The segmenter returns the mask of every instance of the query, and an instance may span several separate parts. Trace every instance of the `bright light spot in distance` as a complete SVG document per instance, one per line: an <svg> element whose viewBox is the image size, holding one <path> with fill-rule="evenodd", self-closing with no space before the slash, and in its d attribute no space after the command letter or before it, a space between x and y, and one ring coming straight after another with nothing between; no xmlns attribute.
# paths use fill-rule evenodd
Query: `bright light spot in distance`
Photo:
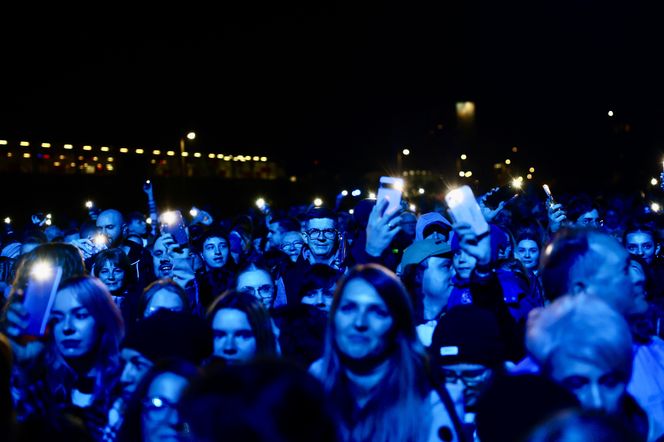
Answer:
<svg viewBox="0 0 664 442"><path fill-rule="evenodd" d="M357 196L361 195L361 190L357 189L356 189L352 191L351 194L353 197L357 197Z"/></svg>
<svg viewBox="0 0 664 442"><path fill-rule="evenodd" d="M661 208L659 204L655 202L653 202L650 207L653 212L659 212Z"/></svg>
<svg viewBox="0 0 664 442"><path fill-rule="evenodd" d="M343 195L344 197L348 195L348 191L346 190L342 190L341 193L342 197Z"/></svg>
<svg viewBox="0 0 664 442"><path fill-rule="evenodd" d="M460 160L465 160L467 159L467 155L465 154L461 154L460 158L462 159Z"/></svg>
<svg viewBox="0 0 664 442"><path fill-rule="evenodd" d="M321 198L315 198L313 202L314 204L314 206L319 207L321 206L323 202Z"/></svg>
<svg viewBox="0 0 664 442"><path fill-rule="evenodd" d="M650 182L652 184L650 185L656 186L658 184L658 180L656 178L652 178Z"/></svg>
<svg viewBox="0 0 664 442"><path fill-rule="evenodd" d="M506 165L510 165L511 164L511 160L510 159L506 159L505 162Z"/></svg>
<svg viewBox="0 0 664 442"><path fill-rule="evenodd" d="M419 194L423 194L425 193L425 189L423 188L419 188L418 191Z"/></svg>
<svg viewBox="0 0 664 442"><path fill-rule="evenodd" d="M404 149L403 148L402 153L404 156L408 156L410 154L410 150L408 149Z"/></svg>
<svg viewBox="0 0 664 442"><path fill-rule="evenodd" d="M611 110L608 111L608 116L611 117L615 116L614 115L613 111Z"/></svg>

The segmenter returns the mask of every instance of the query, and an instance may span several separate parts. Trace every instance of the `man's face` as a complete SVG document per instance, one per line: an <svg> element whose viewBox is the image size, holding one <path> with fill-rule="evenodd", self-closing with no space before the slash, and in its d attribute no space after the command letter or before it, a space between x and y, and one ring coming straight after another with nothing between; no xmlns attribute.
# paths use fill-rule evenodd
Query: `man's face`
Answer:
<svg viewBox="0 0 664 442"><path fill-rule="evenodd" d="M282 241L285 231L280 227L278 223L268 223L268 231L267 238L269 245L269 249L274 249L278 248Z"/></svg>
<svg viewBox="0 0 664 442"><path fill-rule="evenodd" d="M123 223L122 218L119 212L112 210L108 210L101 213L95 222L99 232L105 234L109 239L111 243L111 246L117 246L122 238L122 225Z"/></svg>
<svg viewBox="0 0 664 442"><path fill-rule="evenodd" d="M346 357L358 362L382 361L387 355L387 351L389 347L388 336L393 324L393 318L387 306L374 287L362 279L356 278L349 281L344 288L336 311L334 315L334 337L337 349Z"/></svg>
<svg viewBox="0 0 664 442"><path fill-rule="evenodd" d="M452 265L452 261L450 258L433 256L427 259L426 267L422 274L422 292L424 296L434 297L438 297L449 294L451 286L450 282L453 274Z"/></svg>
<svg viewBox="0 0 664 442"><path fill-rule="evenodd" d="M154 243L152 253L155 276L159 279L166 278L173 278L173 270L174 264L168 253L168 251L163 242L163 238L159 237Z"/></svg>
<svg viewBox="0 0 664 442"><path fill-rule="evenodd" d="M288 232L282 236L281 242L279 246L281 250L288 254L292 262L296 262L300 254L304 244L304 241L301 234L299 232L291 231L293 232Z"/></svg>
<svg viewBox="0 0 664 442"><path fill-rule="evenodd" d="M654 258L656 250L656 245L654 240L650 233L639 231L626 234L625 247L630 254L641 257L649 264L651 264Z"/></svg>
<svg viewBox="0 0 664 442"><path fill-rule="evenodd" d="M551 359L551 377L575 394L585 409L598 410L611 414L617 414L620 409L620 401L626 390L626 380L618 373L606 367L602 367L595 363L571 355L566 352L556 352Z"/></svg>
<svg viewBox="0 0 664 442"><path fill-rule="evenodd" d="M134 234L138 235L142 237L147 234L147 222L143 219L132 219L127 226L127 234Z"/></svg>
<svg viewBox="0 0 664 442"><path fill-rule="evenodd" d="M472 272L475 267L477 260L473 257L469 255L465 252L461 250L457 250L454 254L453 259L453 264L457 275L462 279L469 279Z"/></svg>
<svg viewBox="0 0 664 442"><path fill-rule="evenodd" d="M590 210L592 211L584 213L579 217L575 223L577 227L585 227L598 228L601 226L599 216L597 209Z"/></svg>
<svg viewBox="0 0 664 442"><path fill-rule="evenodd" d="M133 392L141 381L153 366L153 362L145 357L137 351L129 348L122 348L120 355L124 365L120 380L123 391L128 394Z"/></svg>
<svg viewBox="0 0 664 442"><path fill-rule="evenodd" d="M334 220L327 218L315 218L308 221L306 225L305 238L311 252L315 257L325 259L330 258L334 253L337 240L337 233Z"/></svg>
<svg viewBox="0 0 664 442"><path fill-rule="evenodd" d="M598 296L624 315L634 313L635 305L633 291L633 286L629 270L630 264L629 255L625 249L612 238L604 235L594 235L589 238L589 248L604 259L596 264L594 274L587 278L586 289L588 293Z"/></svg>
<svg viewBox="0 0 664 442"><path fill-rule="evenodd" d="M228 242L225 238L217 237L210 237L204 241L202 253L202 257L207 267L213 269L223 267L227 262L229 254L229 246Z"/></svg>
<svg viewBox="0 0 664 442"><path fill-rule="evenodd" d="M525 268L530 271L533 271L537 269L539 262L540 250L538 245L535 241L527 239L519 241L517 245L515 252L515 257L520 261L521 261Z"/></svg>
<svg viewBox="0 0 664 442"><path fill-rule="evenodd" d="M413 213L407 212L401 213L401 218L400 225L403 232L411 239L415 238L416 230L417 218Z"/></svg>
<svg viewBox="0 0 664 442"><path fill-rule="evenodd" d="M480 396L488 384L492 374L492 370L484 365L471 363L444 364L441 368L441 373L445 381L445 385L455 401L461 399L463 400L465 411L470 411L475 407ZM453 397L459 395L462 397Z"/></svg>

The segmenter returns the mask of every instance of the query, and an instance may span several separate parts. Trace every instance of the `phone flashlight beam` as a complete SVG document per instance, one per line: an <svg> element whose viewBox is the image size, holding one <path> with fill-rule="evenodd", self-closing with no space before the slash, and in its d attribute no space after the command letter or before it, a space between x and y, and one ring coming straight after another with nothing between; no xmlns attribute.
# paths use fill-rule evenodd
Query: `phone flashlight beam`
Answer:
<svg viewBox="0 0 664 442"><path fill-rule="evenodd" d="M49 263L45 262L38 262L33 265L31 270L31 274L32 274L34 278L41 281L46 280L53 274L53 267Z"/></svg>

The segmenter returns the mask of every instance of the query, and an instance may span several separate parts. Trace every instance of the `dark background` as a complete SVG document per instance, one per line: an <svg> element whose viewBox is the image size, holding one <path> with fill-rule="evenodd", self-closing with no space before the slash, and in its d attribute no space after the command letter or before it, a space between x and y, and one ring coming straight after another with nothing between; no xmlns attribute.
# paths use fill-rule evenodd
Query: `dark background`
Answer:
<svg viewBox="0 0 664 442"><path fill-rule="evenodd" d="M477 188L485 190L496 183L492 165L511 157L516 172L535 165L534 185L547 182L560 191L645 190L660 172L663 153L662 29L658 12L645 2L582 1L485 3L465 1L454 2L382 4L224 2L208 9L181 8L138 11L135 6L118 4L98 11L31 10L4 16L0 34L2 85L0 89L0 138L133 146L176 146L181 135L191 129L197 132L196 148L203 151L233 150L268 156L284 166L285 176L298 175L298 183L163 182L161 201L235 198L244 203L265 188L275 199L324 192L330 200L341 187L356 185L368 172L393 173L397 152L407 146L412 152L403 167L437 170L443 182L455 184L454 163L460 152L469 154ZM13 186L5 200L11 211L29 196L34 204L55 204L59 196L77 206L87 196L132 207L145 203L139 186L143 177L80 178L4 176L3 187ZM476 123L470 135L462 135L456 119L455 102L468 100L476 102ZM32 193L35 182L43 191Z"/></svg>

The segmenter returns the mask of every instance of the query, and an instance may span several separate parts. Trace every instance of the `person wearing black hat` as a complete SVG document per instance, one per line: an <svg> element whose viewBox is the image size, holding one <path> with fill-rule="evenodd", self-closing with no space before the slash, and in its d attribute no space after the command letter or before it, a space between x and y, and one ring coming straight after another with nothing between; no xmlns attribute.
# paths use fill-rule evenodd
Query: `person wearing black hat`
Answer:
<svg viewBox="0 0 664 442"><path fill-rule="evenodd" d="M457 404L457 412L472 435L475 408L480 396L495 376L504 373L504 344L497 319L491 312L472 305L461 305L452 309L439 320L432 337L432 343L429 349L435 381L445 386Z"/></svg>

